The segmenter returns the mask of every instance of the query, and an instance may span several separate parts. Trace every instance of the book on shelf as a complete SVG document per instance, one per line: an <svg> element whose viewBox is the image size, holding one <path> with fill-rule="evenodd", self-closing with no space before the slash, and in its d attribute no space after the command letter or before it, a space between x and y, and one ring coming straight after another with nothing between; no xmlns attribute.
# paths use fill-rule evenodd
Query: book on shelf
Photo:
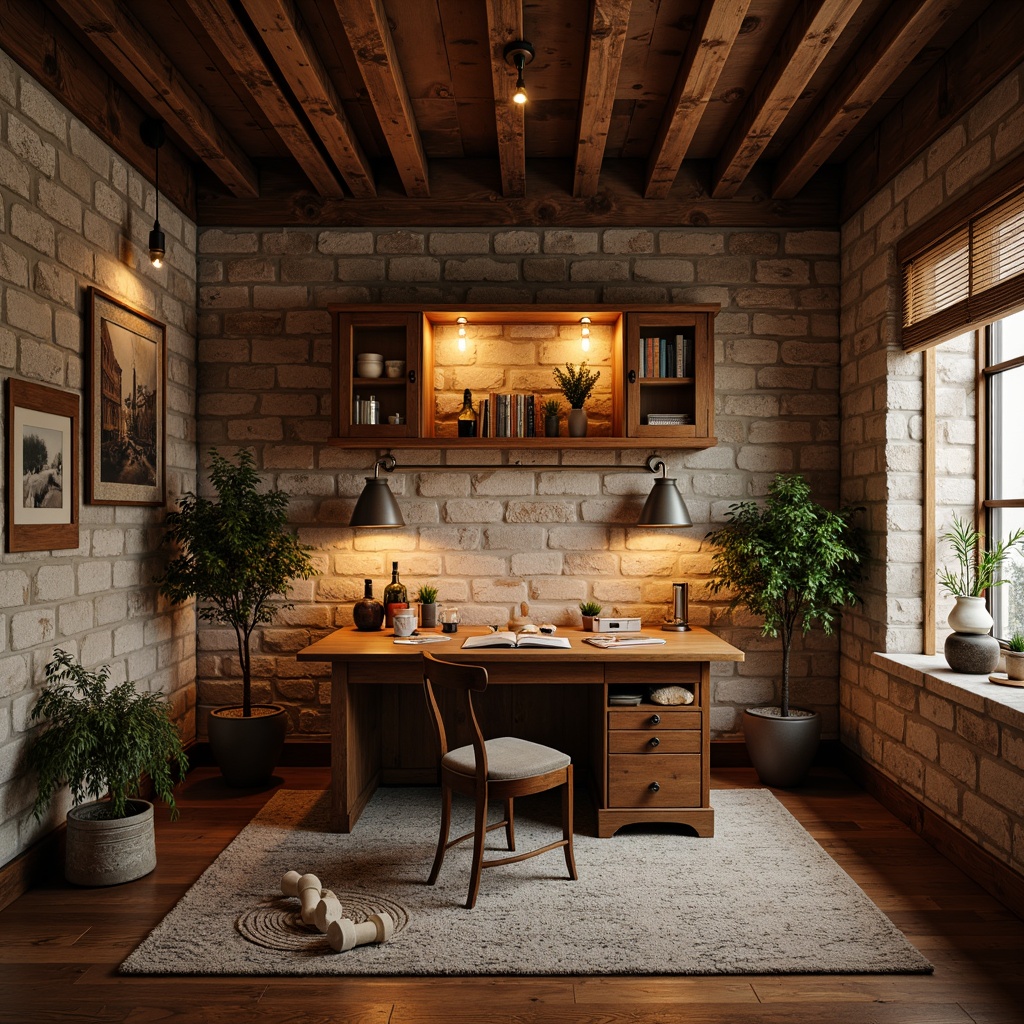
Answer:
<svg viewBox="0 0 1024 1024"><path fill-rule="evenodd" d="M583 642L604 649L610 649L622 647L653 645L661 645L666 643L666 639L640 635L606 634L597 634L583 638Z"/></svg>
<svg viewBox="0 0 1024 1024"><path fill-rule="evenodd" d="M567 649L572 648L569 640L565 637L536 633L517 633L507 630L476 636L467 637L462 645L462 649L491 648L560 648Z"/></svg>

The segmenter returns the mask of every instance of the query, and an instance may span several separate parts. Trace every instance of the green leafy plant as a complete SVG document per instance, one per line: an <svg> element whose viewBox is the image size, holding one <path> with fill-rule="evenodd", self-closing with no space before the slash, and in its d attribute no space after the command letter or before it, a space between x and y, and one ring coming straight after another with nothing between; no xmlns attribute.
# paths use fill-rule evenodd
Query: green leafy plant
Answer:
<svg viewBox="0 0 1024 1024"><path fill-rule="evenodd" d="M599 603L592 600L579 603L579 608L582 615L592 617L599 615L603 606Z"/></svg>
<svg viewBox="0 0 1024 1024"><path fill-rule="evenodd" d="M1006 583L1007 579L997 579L996 574L1001 565L1024 539L1024 528L1016 531L991 550L983 550L984 536L968 522L954 515L950 530L942 535L941 539L950 543L957 562L956 573L944 566L938 574L939 585L951 596L981 597L986 589Z"/></svg>
<svg viewBox="0 0 1024 1024"><path fill-rule="evenodd" d="M587 362L583 361L578 368L572 362L566 362L564 371L559 367L554 367L553 374L556 382L573 409L581 409L584 403L590 395L600 377L600 371L593 371L587 368Z"/></svg>
<svg viewBox="0 0 1024 1024"><path fill-rule="evenodd" d="M284 595L292 579L312 577L314 571L307 547L286 529L289 496L279 489L261 492L252 454L244 450L239 453L237 466L212 449L210 476L219 498L216 502L189 492L180 499L178 510L167 514L165 541L179 546L180 552L156 581L162 594L177 604L194 597L199 600L198 618L234 628L243 681L243 717L251 717L251 636L257 625L271 621L277 610L291 608L291 603L271 603L275 595Z"/></svg>
<svg viewBox="0 0 1024 1024"><path fill-rule="evenodd" d="M418 600L422 603L427 604L431 604L435 603L438 595L438 588L430 585L420 585L418 592Z"/></svg>
<svg viewBox="0 0 1024 1024"><path fill-rule="evenodd" d="M770 485L765 503L746 501L729 506L729 522L707 536L717 549L713 557L711 592L732 591L730 609L739 606L763 618L763 635L782 638L781 715L789 716L790 651L797 628L805 634L818 623L826 634L832 633L841 608L858 602L855 585L862 577L862 564L867 554L862 531L852 521L857 509L849 506L833 513L812 500L806 479L798 475L778 475Z"/></svg>
<svg viewBox="0 0 1024 1024"><path fill-rule="evenodd" d="M545 416L557 416L560 412L560 402L556 399L548 399L543 404L542 409Z"/></svg>
<svg viewBox="0 0 1024 1024"><path fill-rule="evenodd" d="M114 819L126 817L128 799L139 792L140 778L147 773L157 797L168 805L172 820L178 816L173 793L175 766L180 779L189 767L177 728L171 720L163 693L139 693L129 680L108 690L109 666L102 666L97 673L84 669L69 652L57 648L45 670L46 683L33 708L31 718L47 721L43 731L33 740L28 753L29 764L38 774L38 793L32 810L39 820L55 793L66 784L70 789L74 805L109 795L109 807L104 817Z"/></svg>
<svg viewBox="0 0 1024 1024"><path fill-rule="evenodd" d="M1013 634L1007 643L1008 649L1013 652L1024 653L1024 634L1018 631Z"/></svg>

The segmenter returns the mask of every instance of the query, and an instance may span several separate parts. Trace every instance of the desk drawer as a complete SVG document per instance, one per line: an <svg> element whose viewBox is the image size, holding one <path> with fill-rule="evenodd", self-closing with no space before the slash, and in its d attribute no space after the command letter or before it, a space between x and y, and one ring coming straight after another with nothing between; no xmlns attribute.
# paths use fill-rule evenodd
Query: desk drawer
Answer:
<svg viewBox="0 0 1024 1024"><path fill-rule="evenodd" d="M608 740L608 749L610 754L648 754L701 753L701 735L699 729L688 730L652 731L642 730L616 730L609 733Z"/></svg>
<svg viewBox="0 0 1024 1024"><path fill-rule="evenodd" d="M608 712L608 730L618 730L623 729L636 730L640 729L664 731L675 730L699 730L701 726L701 713L699 709L677 710L668 710L651 706L644 710L612 710Z"/></svg>
<svg viewBox="0 0 1024 1024"><path fill-rule="evenodd" d="M681 807L701 806L701 758L699 753L688 754L610 754L608 758L609 770L609 806L638 808Z"/></svg>

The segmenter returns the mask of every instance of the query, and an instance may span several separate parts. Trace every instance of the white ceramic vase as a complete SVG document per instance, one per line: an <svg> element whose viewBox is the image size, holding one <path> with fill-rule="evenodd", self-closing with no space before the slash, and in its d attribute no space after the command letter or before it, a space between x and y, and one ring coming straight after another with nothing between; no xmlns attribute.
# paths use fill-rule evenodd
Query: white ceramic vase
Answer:
<svg viewBox="0 0 1024 1024"><path fill-rule="evenodd" d="M974 634L988 634L993 626L993 620L988 611L983 597L956 596L954 606L947 618L947 623L954 632Z"/></svg>

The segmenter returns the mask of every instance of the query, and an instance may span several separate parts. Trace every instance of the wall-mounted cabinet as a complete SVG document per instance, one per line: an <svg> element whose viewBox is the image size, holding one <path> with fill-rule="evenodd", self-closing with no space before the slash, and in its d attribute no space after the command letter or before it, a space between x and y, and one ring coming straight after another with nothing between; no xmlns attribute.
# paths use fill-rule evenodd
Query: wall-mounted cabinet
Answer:
<svg viewBox="0 0 1024 1024"><path fill-rule="evenodd" d="M703 448L713 446L714 366L713 322L718 306L627 306L573 310L553 306L491 307L331 306L334 325L334 438L353 447L387 446L400 442L405 447L605 447ZM590 420L585 437L567 437L568 405L554 381L553 368L584 362L602 375L585 407ZM456 422L466 388L472 392L480 437L458 437ZM543 402L558 399L561 415L559 436L545 436ZM583 338L582 324L588 320L589 337Z"/></svg>

